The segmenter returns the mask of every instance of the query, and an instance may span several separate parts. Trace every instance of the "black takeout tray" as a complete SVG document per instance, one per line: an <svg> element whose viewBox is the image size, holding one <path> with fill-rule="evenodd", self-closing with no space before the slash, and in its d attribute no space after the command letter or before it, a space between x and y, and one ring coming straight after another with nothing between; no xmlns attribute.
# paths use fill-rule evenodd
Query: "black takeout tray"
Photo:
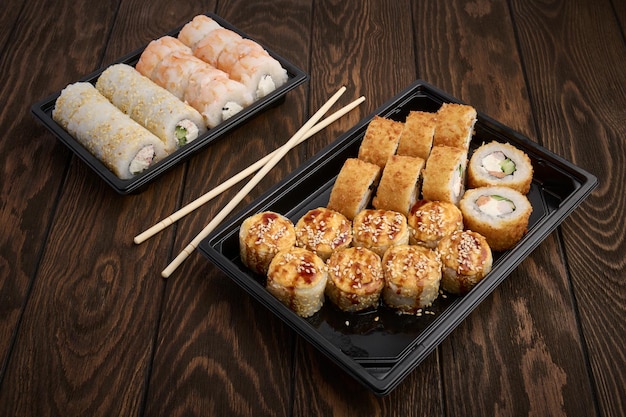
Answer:
<svg viewBox="0 0 626 417"><path fill-rule="evenodd" d="M184 161L204 147L221 138L227 133L268 107L279 104L283 100L286 93L308 80L308 74L277 54L262 45L272 57L279 61L288 74L288 79L285 84L268 95L255 102L234 116L221 123L196 139L166 157L144 172L126 180L120 179L67 132L51 118L55 103L61 92L61 90L36 103L31 107L31 111L49 130L107 183L120 194L130 194L139 192L148 184L165 172ZM145 48L145 46L111 63L124 63L134 67ZM204 13L222 26L236 32L245 38L254 40L247 35L218 16L211 13ZM99 76L109 66L106 66L79 80L95 84ZM165 34L176 37L183 26Z"/></svg>
<svg viewBox="0 0 626 417"><path fill-rule="evenodd" d="M245 290L356 379L379 395L386 395L391 391L442 342L482 300L490 294L531 251L568 216L597 185L597 178L487 116L479 113L472 144L472 149L484 142L497 141L511 143L528 154L534 167L534 178L528 197L533 207L528 232L513 249L503 252L494 252L493 270L465 296L441 295L423 316L399 315L382 305L375 310L357 314L342 313L327 300L321 310L309 319L300 318L264 289L265 278L254 274L241 263L239 256L238 230L244 219L258 212L269 210L276 211L289 217L294 223L310 209L326 205L335 179L346 159L356 156L367 125L375 114L403 122L410 110L436 111L443 102L461 102L423 81L417 81L363 120L227 222L200 243L199 250Z"/></svg>

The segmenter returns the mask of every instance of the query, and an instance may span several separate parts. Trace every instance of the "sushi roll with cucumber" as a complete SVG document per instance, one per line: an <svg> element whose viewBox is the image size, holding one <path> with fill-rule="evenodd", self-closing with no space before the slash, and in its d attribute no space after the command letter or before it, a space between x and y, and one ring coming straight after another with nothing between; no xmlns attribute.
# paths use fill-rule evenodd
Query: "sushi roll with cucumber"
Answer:
<svg viewBox="0 0 626 417"><path fill-rule="evenodd" d="M527 194L530 189L533 173L533 168L529 157L522 151L507 143L500 143L495 141L482 145L474 151L469 163L467 177L469 188L476 188L486 186L504 186L512 188L523 194Z"/></svg>
<svg viewBox="0 0 626 417"><path fill-rule="evenodd" d="M500 251L511 249L524 235L527 231L529 218L533 208L526 196L518 191L504 186L494 186L492 187L483 187L467 190L460 203L460 207L466 228L477 232L484 236L493 250Z"/></svg>

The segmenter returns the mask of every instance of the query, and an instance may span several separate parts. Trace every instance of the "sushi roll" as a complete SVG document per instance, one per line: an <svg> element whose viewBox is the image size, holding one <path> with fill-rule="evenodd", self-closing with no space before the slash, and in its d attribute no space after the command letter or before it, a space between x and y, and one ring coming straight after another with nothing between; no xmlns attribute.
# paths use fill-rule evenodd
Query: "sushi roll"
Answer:
<svg viewBox="0 0 626 417"><path fill-rule="evenodd" d="M196 15L193 19L183 26L177 37L183 43L193 50L196 49L198 42L206 38L208 34L214 30L222 28L222 26L213 19L205 15Z"/></svg>
<svg viewBox="0 0 626 417"><path fill-rule="evenodd" d="M512 188L523 194L527 194L530 189L533 173L533 168L529 157L522 151L507 143L501 143L495 141L483 145L476 149L471 158L468 166L467 179L469 188L476 188L486 186L504 186Z"/></svg>
<svg viewBox="0 0 626 417"><path fill-rule="evenodd" d="M194 54L199 58L213 66L218 68L218 60L221 54L227 45L244 39L239 34L229 29L223 28L218 28L207 34L203 39L196 43L196 47L194 49Z"/></svg>
<svg viewBox="0 0 626 417"><path fill-rule="evenodd" d="M477 117L477 112L472 106L454 103L444 103L436 113L436 126L433 141L433 146L441 146L441 145L454 147L468 151Z"/></svg>
<svg viewBox="0 0 626 417"><path fill-rule="evenodd" d="M409 243L415 245L419 245L433 249L443 237L455 231L463 230L464 223L462 214L459 208L452 203L440 201L431 201L421 200L413 206L408 216L407 221L409 226L410 236Z"/></svg>
<svg viewBox="0 0 626 417"><path fill-rule="evenodd" d="M334 252L328 260L328 281L326 289L326 297L342 311L351 312L361 311L377 306L384 283L384 278L381 258L375 253L365 248L357 247L353 247L339 251Z"/></svg>
<svg viewBox="0 0 626 417"><path fill-rule="evenodd" d="M279 251L288 249L295 246L296 241L295 228L293 224L289 219L282 215L271 211L265 211L246 218L242 223L239 232L240 256L242 263L254 272L262 275L266 274L270 263L273 258Z"/></svg>
<svg viewBox="0 0 626 417"><path fill-rule="evenodd" d="M440 261L435 251L421 246L401 245L390 248L385 254L382 261L385 283L382 293L382 298L386 305L400 312L410 314L418 314L424 308L429 307L438 296L442 273Z"/></svg>
<svg viewBox="0 0 626 417"><path fill-rule="evenodd" d="M448 146L434 146L428 159L423 173L422 192L422 198L428 200L450 202L457 205L463 195L465 188L465 177L467 161L467 152L462 149Z"/></svg>
<svg viewBox="0 0 626 417"><path fill-rule="evenodd" d="M159 63L166 57L172 53L177 51L186 53L187 54L192 54L192 50L186 45L179 41L178 39L171 36L164 36L150 42L141 54L139 59L135 66L136 69L143 75L151 79L154 71Z"/></svg>
<svg viewBox="0 0 626 417"><path fill-rule="evenodd" d="M340 212L351 221L357 214L368 206L375 188L379 181L381 169L376 165L368 163L359 159L352 158L348 158L344 163L338 175L331 191L327 208Z"/></svg>
<svg viewBox="0 0 626 417"><path fill-rule="evenodd" d="M96 82L96 88L117 107L157 136L164 142L166 152L170 153L190 142L207 131L205 123L198 111L181 101L167 90L159 86L127 64L115 64L104 70Z"/></svg>
<svg viewBox="0 0 626 417"><path fill-rule="evenodd" d="M401 133L397 150L397 155L403 155L417 157L427 160L432 148L436 124L435 114L429 112L415 111L410 111L405 121L403 129Z"/></svg>
<svg viewBox="0 0 626 417"><path fill-rule="evenodd" d="M409 210L417 200L420 194L421 174L424 163L423 158L407 156L393 155L388 160L383 171L373 202L373 208L391 210L396 211L406 216L409 214Z"/></svg>
<svg viewBox="0 0 626 417"><path fill-rule="evenodd" d="M493 260L491 249L485 237L474 231L466 230L458 231L446 236L439 242L437 248L442 265L442 272L441 287L447 292L457 295L465 295L491 271Z"/></svg>
<svg viewBox="0 0 626 417"><path fill-rule="evenodd" d="M301 317L310 317L320 310L324 302L324 293L328 279L328 274L325 262L313 252L302 248L294 247L289 249L278 252L272 260L268 268L266 286L267 290L281 302Z"/></svg>
<svg viewBox="0 0 626 417"><path fill-rule="evenodd" d="M296 246L308 249L314 252L325 261L329 258L334 251L346 248L350 246L352 239L352 226L350 221L342 214L336 211L323 207L319 207L309 211L299 219L295 226L296 238Z"/></svg>
<svg viewBox="0 0 626 417"><path fill-rule="evenodd" d="M382 257L387 249L393 246L401 245L409 243L409 231L406 217L400 213L388 210L366 209L357 214L353 220L353 246L364 247L373 251L377 254Z"/></svg>
<svg viewBox="0 0 626 417"><path fill-rule="evenodd" d="M257 43L248 39L240 39L227 44L219 55L216 67L227 72L232 79L238 81L247 87L248 91L252 94L255 100L261 99L286 83L288 79L287 71L282 66L282 65Z"/></svg>
<svg viewBox="0 0 626 417"><path fill-rule="evenodd" d="M52 114L53 119L61 126L120 179L129 179L145 171L158 161L167 155L163 141L136 122L116 107L100 93L92 84L84 82L78 82L65 87L56 101Z"/></svg>
<svg viewBox="0 0 626 417"><path fill-rule="evenodd" d="M464 219L465 227L481 234L485 237L493 250L500 251L512 248L524 235L527 231L529 218L533 208L525 195L511 188L500 186L502 187L484 187L468 190L461 201L460 206Z"/></svg>
<svg viewBox="0 0 626 417"><path fill-rule="evenodd" d="M358 158L367 162L377 165L383 169L390 156L396 153L403 128L403 123L379 116L375 116L369 123L360 146L358 154Z"/></svg>

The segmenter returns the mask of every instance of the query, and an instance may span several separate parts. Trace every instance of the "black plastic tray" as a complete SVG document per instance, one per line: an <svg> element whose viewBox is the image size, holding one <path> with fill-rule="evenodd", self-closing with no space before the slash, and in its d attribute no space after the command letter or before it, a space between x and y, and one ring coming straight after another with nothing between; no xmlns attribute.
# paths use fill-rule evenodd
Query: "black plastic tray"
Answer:
<svg viewBox="0 0 626 417"><path fill-rule="evenodd" d="M479 113L472 145L473 150L479 144L493 140L508 142L525 151L531 159L535 171L532 185L528 196L534 209L529 221L529 231L513 249L505 252L494 252L493 270L467 295L460 297L450 295L440 296L422 317L399 315L382 305L377 310L358 314L343 313L327 301L319 312L310 319L301 319L264 289L265 278L251 273L239 259L238 230L243 220L253 214L265 210L271 210L284 214L295 222L310 209L327 204L331 188L346 158L356 157L363 136L369 122L375 114L403 121L410 110L436 111L443 102L461 102L447 94L422 81L417 81L340 137L334 142L219 228L199 245L199 250L244 289L288 324L297 332L359 381L379 395L385 395L395 388L474 308L498 286L510 273L597 185L597 179L586 172L483 114Z"/></svg>
<svg viewBox="0 0 626 417"><path fill-rule="evenodd" d="M31 108L31 112L62 142L67 146L82 160L105 181L120 194L128 194L140 192L144 187L165 172L187 159L201 149L221 138L228 132L237 127L261 111L278 104L283 100L286 93L308 80L308 74L272 51L264 47L270 55L279 61L288 74L288 79L285 84L268 95L250 105L236 115L221 123L193 141L169 155L144 172L126 180L120 179L67 132L51 118L55 103L61 92L59 91L36 103ZM145 46L119 59L113 63L123 63L134 66L139 59ZM253 39L218 16L211 13L205 13L224 27L233 30L245 38ZM95 84L98 78L108 65L79 80ZM182 26L166 34L176 37Z"/></svg>

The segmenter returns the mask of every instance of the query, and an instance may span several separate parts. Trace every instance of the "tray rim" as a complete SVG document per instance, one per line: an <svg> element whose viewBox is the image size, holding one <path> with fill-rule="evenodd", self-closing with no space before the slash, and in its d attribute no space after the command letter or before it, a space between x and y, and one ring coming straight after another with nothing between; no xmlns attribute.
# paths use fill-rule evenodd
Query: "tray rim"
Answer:
<svg viewBox="0 0 626 417"><path fill-rule="evenodd" d="M288 187L295 187L302 176L313 175L319 161L348 144L344 143L376 115L387 115L393 112L392 106L398 107L398 100L407 100L413 95L425 91L439 101L464 103L458 99L423 80L418 79L363 119L303 164L257 198L220 226L199 244L198 249L224 273L300 335L341 368L379 396L387 395L410 373L527 257L597 186L598 181L595 176L483 113L478 111L478 118L488 125L503 129L507 135L524 144L529 151L539 154L541 158L565 171L579 183L576 189L562 200L558 208L539 220L514 250L503 252L491 279L481 281L479 291L472 291L458 300L460 301L444 311L438 325L430 327L421 342L417 344L391 367L386 369L383 376L377 377L367 369L376 368L377 363L368 363L368 359L356 359L347 355L325 338L309 323L288 309L266 291L258 291L258 283L252 279L242 279L232 275L228 269L233 264L216 249L215 245L232 232L233 226L240 223L247 214L265 209Z"/></svg>
<svg viewBox="0 0 626 417"><path fill-rule="evenodd" d="M140 192L149 184L171 169L187 160L194 155L214 142L221 139L228 133L238 128L247 121L267 109L278 104L285 98L286 94L310 79L309 74L216 14L211 12L202 13L213 19L222 26L236 32L245 38L253 40L258 43L274 58L278 60L288 73L288 79L287 83L260 100L256 101L231 118L208 130L205 134L169 155L143 173L137 175L130 179L120 179L57 123L52 118L50 114L62 90L56 91L31 105L30 112L50 132L97 175L120 195L134 194ZM149 43L115 60L80 78L77 82L89 82L93 84L104 70L110 66L119 63L131 64L137 61L142 52ZM187 22L186 23L160 36L176 36Z"/></svg>

